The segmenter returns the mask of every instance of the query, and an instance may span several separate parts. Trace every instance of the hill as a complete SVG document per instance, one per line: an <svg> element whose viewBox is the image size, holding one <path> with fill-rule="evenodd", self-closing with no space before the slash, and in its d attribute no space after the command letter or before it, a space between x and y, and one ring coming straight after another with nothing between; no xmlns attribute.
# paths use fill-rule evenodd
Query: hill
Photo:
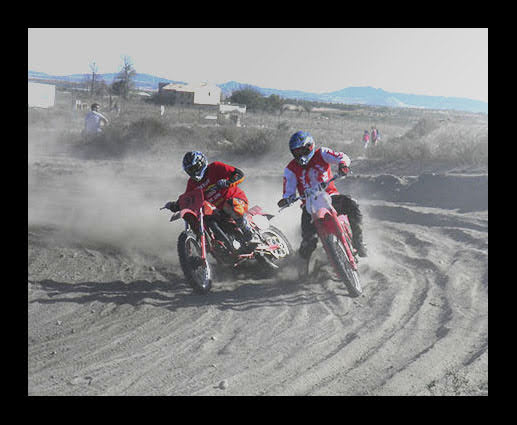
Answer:
<svg viewBox="0 0 517 425"><path fill-rule="evenodd" d="M488 103L482 101L465 98L421 95L390 92L369 86L359 87L350 87L327 93L316 93L294 90L282 90L270 88L265 88L233 81L217 85L222 89L223 96L230 96L233 91L246 87L253 88L265 96L277 95L285 99L294 99L327 103L350 104L357 104L369 106L403 107L461 111L488 114ZM83 83L89 76L89 74L75 74L63 76L57 76L29 70L27 75L30 80L39 80L43 82ZM156 91L160 82L184 84L186 82L173 80L138 72L134 81L138 90ZM116 77L116 73L98 74L107 84L111 84Z"/></svg>
<svg viewBox="0 0 517 425"><path fill-rule="evenodd" d="M230 95L231 92L243 87L249 87L255 89L265 96L274 94L283 98L322 102L327 103L358 104L370 106L404 107L447 110L448 109L468 112L481 113L488 113L488 103L486 102L464 98L407 94L390 92L369 86L359 87L349 87L337 91L325 93L314 93L301 91L287 90L279 90L238 83L239 82L232 81L219 85L223 90L223 94Z"/></svg>

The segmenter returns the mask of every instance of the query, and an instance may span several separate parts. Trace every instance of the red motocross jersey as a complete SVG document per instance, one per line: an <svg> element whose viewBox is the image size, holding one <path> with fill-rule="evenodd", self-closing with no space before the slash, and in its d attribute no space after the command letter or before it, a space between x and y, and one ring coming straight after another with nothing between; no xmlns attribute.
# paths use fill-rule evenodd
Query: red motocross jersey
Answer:
<svg viewBox="0 0 517 425"><path fill-rule="evenodd" d="M197 189L205 189L205 201L206 200L214 205L218 208L222 208L224 201L231 198L238 198L248 203L248 200L243 190L238 187L237 185L242 182L242 179L232 184L229 188L225 188L207 191L206 190L209 187L216 184L219 179L228 179L235 170L235 167L229 165L218 161L214 161L208 165L204 178L199 183L190 177L187 183L186 192Z"/></svg>
<svg viewBox="0 0 517 425"><path fill-rule="evenodd" d="M349 168L351 161L347 155L341 152L336 152L328 148L322 147L317 149L313 156L306 166L304 167L299 164L293 159L284 170L283 183L283 198L287 198L292 195L296 195L296 190L301 195L304 193L305 189L332 178L331 164L336 164L343 163ZM339 193L332 181L326 190L329 194Z"/></svg>

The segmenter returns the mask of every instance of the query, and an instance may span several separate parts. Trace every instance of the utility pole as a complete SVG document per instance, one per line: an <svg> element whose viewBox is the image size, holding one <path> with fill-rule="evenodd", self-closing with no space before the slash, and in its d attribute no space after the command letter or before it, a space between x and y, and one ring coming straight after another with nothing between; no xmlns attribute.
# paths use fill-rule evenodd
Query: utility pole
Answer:
<svg viewBox="0 0 517 425"><path fill-rule="evenodd" d="M95 81L95 76L98 70L98 68L95 62L91 62L89 67L92 72L91 87L90 93L93 98L94 93Z"/></svg>

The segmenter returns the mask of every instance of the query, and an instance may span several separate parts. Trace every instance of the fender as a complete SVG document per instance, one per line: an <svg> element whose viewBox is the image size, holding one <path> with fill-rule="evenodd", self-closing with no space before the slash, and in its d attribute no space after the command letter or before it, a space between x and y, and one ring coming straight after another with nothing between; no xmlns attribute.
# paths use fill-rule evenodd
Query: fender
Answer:
<svg viewBox="0 0 517 425"><path fill-rule="evenodd" d="M190 209L184 209L177 212L173 213L169 221L174 221L179 219L192 220L197 220L197 218L198 214L194 211Z"/></svg>
<svg viewBox="0 0 517 425"><path fill-rule="evenodd" d="M325 208L321 208L314 216L314 221L316 226L323 235L334 234L338 235L341 234L341 230L336 212L329 210Z"/></svg>
<svg viewBox="0 0 517 425"><path fill-rule="evenodd" d="M248 209L247 214L251 216L256 215L260 215L264 216L269 220L271 220L274 216L274 215L264 212L260 206L256 205L251 208Z"/></svg>
<svg viewBox="0 0 517 425"><path fill-rule="evenodd" d="M189 209L184 209L180 211L180 213L179 218L183 218L182 219L187 215L189 214L193 216L196 220L198 216L198 213L193 210Z"/></svg>

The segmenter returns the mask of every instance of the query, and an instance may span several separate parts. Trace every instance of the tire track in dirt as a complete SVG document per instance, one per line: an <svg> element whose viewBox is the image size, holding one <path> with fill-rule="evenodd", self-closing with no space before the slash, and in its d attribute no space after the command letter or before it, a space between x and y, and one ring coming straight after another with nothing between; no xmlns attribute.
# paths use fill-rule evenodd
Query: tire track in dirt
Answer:
<svg viewBox="0 0 517 425"><path fill-rule="evenodd" d="M389 202L376 201L365 204L365 238L370 247L370 257L359 262L365 295L353 300L342 285L322 273L317 281L297 282L295 265L272 279L254 279L222 275L208 296L193 295L184 280L173 249L164 253L149 250L127 237L132 249L117 244L126 240L119 236L99 240L70 232L70 227L29 225L28 284L28 343L29 395L334 395L475 394L488 392L488 211L460 211ZM174 242L180 229L172 229L165 218L163 226L151 220L152 234L160 243ZM59 183L60 190L81 197L74 183L70 186ZM41 193L52 193L53 183L40 179ZM119 198L132 206L133 198L124 192ZM223 378L230 383L225 391L217 386ZM49 209L61 205L59 200L51 200ZM103 214L110 209L96 211L102 225ZM138 190L130 183L128 192Z"/></svg>
<svg viewBox="0 0 517 425"><path fill-rule="evenodd" d="M421 239L405 229L396 231L392 228L389 234L397 234L404 243L397 246L405 248L391 257L397 258L393 266L400 262L409 266L412 276L405 279L406 282L413 282L415 289L407 306L412 306L405 311L379 314L381 310L376 310L377 316L381 318L377 323L383 322L385 318L398 318L397 324L390 329L383 325L385 334L373 339L377 342L372 346L363 350L361 355L350 368L324 377L319 376L320 382L306 394L320 394L325 386L330 385L334 394L336 389L335 381L350 379L358 383L359 379L353 380L351 376L366 368L369 376L382 350L387 350L386 345L393 345L393 341L397 339L408 340L416 341L419 333L424 332L431 335L423 340L420 347L411 356L398 360L399 364L392 359L384 379L379 378L377 382L364 389L364 393L379 391L391 378L421 359L437 345L443 339L447 338L450 331L449 327L453 318L453 309L447 295L443 293L449 282L448 274L450 267L442 269L433 262L425 258L434 244ZM436 299L442 301L438 313L430 314L439 305L432 302ZM425 317L426 323L424 328L417 323L423 320L418 316ZM371 299L379 294L366 294ZM369 336L374 336L375 331L371 328ZM387 273L385 266L382 272L392 275L396 273ZM402 294L398 292L396 296L399 300ZM368 306L373 308L371 300ZM456 254L452 260L452 265L455 260ZM462 326L466 331L469 327ZM425 275L421 272L426 269ZM385 297L382 302L387 302ZM440 250L439 245L436 250Z"/></svg>

